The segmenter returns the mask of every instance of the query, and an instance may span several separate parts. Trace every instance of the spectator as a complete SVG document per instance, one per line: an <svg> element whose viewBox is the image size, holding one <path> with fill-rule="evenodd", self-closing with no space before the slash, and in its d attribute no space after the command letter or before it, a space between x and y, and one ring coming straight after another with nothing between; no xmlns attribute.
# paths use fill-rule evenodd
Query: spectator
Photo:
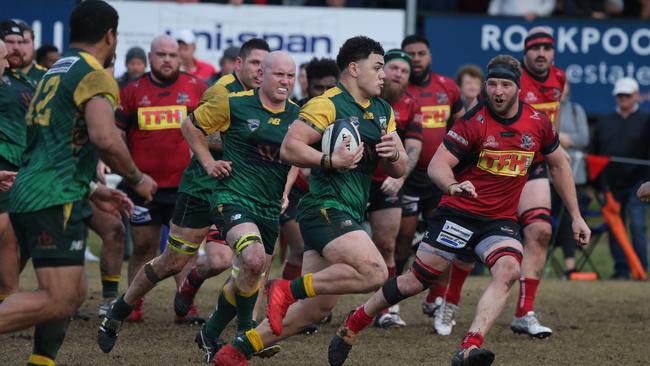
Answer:
<svg viewBox="0 0 650 366"><path fill-rule="evenodd" d="M559 135L560 143L571 159L571 164L579 203L583 203L589 200L584 190L587 182L587 173L583 150L589 144L589 131L586 113L580 105L570 100L570 87L568 81L565 86L559 109L560 130ZM565 266L565 277L570 278L571 273L575 271L575 253L576 243L573 235L570 216L565 212L560 215L560 211L564 211L559 197L553 188L552 195L552 215L559 219L555 245L562 247Z"/></svg>
<svg viewBox="0 0 650 366"><path fill-rule="evenodd" d="M313 58L310 62L305 64L306 80L306 84L305 91L306 97L298 101L297 104L301 106L311 99L321 95L327 90L335 86L338 81L340 75L340 71L335 61L327 58L320 58L322 59Z"/></svg>
<svg viewBox="0 0 650 366"><path fill-rule="evenodd" d="M298 72L297 83L300 88L294 88L294 96L295 100L300 100L304 99L308 97L308 84L307 73L306 69L308 64L307 62L300 64Z"/></svg>
<svg viewBox="0 0 650 366"><path fill-rule="evenodd" d="M129 49L127 52L125 61L127 70L122 76L117 79L118 83L121 88L125 87L130 81L140 78L145 72L147 65L147 60L145 52L142 48L136 46Z"/></svg>
<svg viewBox="0 0 650 366"><path fill-rule="evenodd" d="M595 126L592 141L592 151L596 154L641 159L646 160L650 155L650 114L639 110L639 86L635 79L629 78L621 78L616 82L613 93L617 104L616 112L599 119ZM615 163L609 163L603 172L604 179L615 198L621 205L621 215L624 221L628 217L632 240L632 244L645 270L648 268L646 211L648 206L637 198L636 192L643 181L647 180L647 167L638 165ZM613 279L624 279L629 278L629 268L622 250L614 236L610 234L609 239L611 253L615 262Z"/></svg>
<svg viewBox="0 0 650 366"><path fill-rule="evenodd" d="M525 1L517 0L491 0L488 9L488 14L491 15L516 16L523 16L526 20L531 21L540 16L544 17L551 15L555 7L555 0L529 0Z"/></svg>
<svg viewBox="0 0 650 366"><path fill-rule="evenodd" d="M47 69L51 68L52 66L61 56L57 47L51 44L45 44L38 48L36 52L36 63Z"/></svg>
<svg viewBox="0 0 650 366"><path fill-rule="evenodd" d="M221 57L219 61L220 70L211 77L207 82L208 85L211 85L218 81L222 76L230 74L234 71L236 61L240 51L240 47L232 46L224 50L222 57Z"/></svg>
<svg viewBox="0 0 650 366"><path fill-rule="evenodd" d="M456 77L456 82L460 89L461 95L461 101L466 111L468 111L478 103L478 99L484 80L484 76L481 70L477 65L463 65L459 70Z"/></svg>
<svg viewBox="0 0 650 366"><path fill-rule="evenodd" d="M191 30L185 29L175 33L175 38L179 43L179 51L181 59L181 70L193 75L204 81L210 80L216 72L216 69L208 63L198 60L194 56L197 47L195 43L196 39L194 34Z"/></svg>

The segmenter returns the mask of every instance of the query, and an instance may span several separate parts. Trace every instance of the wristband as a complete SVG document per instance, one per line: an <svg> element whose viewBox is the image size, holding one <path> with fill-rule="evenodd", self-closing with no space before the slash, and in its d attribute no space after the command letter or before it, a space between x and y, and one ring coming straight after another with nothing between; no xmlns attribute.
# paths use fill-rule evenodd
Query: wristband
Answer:
<svg viewBox="0 0 650 366"><path fill-rule="evenodd" d="M331 159L329 155L327 154L323 154L321 158L320 165L323 170L331 170L332 168Z"/></svg>
<svg viewBox="0 0 650 366"><path fill-rule="evenodd" d="M454 185L458 185L461 183L457 182L455 182L451 184L447 187L447 193L451 196L452 196L451 189Z"/></svg>
<svg viewBox="0 0 650 366"><path fill-rule="evenodd" d="M400 157L400 151L398 150L396 150L396 154L395 152L394 156L391 157L387 160L391 163L394 163L398 161Z"/></svg>
<svg viewBox="0 0 650 366"><path fill-rule="evenodd" d="M127 176L124 177L125 181L128 185L135 186L139 185L140 184L144 181L145 177L143 173L136 168L135 167L133 171L132 169L132 173Z"/></svg>

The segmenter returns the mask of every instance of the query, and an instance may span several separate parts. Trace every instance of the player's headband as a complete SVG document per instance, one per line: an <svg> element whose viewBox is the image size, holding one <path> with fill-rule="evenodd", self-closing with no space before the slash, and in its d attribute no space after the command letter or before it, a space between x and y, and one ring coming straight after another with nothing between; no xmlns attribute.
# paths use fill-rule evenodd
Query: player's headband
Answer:
<svg viewBox="0 0 650 366"><path fill-rule="evenodd" d="M531 48L535 46L544 44L549 46L553 48L554 41L553 36L546 32L537 32L527 36L525 39L525 45L524 47L526 52Z"/></svg>
<svg viewBox="0 0 650 366"><path fill-rule="evenodd" d="M411 67L412 59L410 55L404 51L399 49L392 49L388 51L387 51L385 55L384 56L384 60L385 64L387 64L395 60L400 60L406 62L408 65L410 69Z"/></svg>
<svg viewBox="0 0 650 366"><path fill-rule="evenodd" d="M513 81L519 89L520 85L520 78L521 72L511 65L503 63L499 63L491 66L488 70L487 79L494 78L505 79Z"/></svg>

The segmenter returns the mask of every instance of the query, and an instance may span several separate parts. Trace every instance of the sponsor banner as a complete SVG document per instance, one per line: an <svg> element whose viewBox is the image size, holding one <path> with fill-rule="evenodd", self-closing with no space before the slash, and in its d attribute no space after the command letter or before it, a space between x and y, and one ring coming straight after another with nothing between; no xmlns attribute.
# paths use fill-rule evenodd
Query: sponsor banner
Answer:
<svg viewBox="0 0 650 366"><path fill-rule="evenodd" d="M35 47L37 48L44 44L54 44L60 51L66 49L69 37L68 24L69 16L78 0L21 0L19 1L7 1L2 3L3 18L10 18L23 21L30 25L33 29L35 34Z"/></svg>
<svg viewBox="0 0 650 366"><path fill-rule="evenodd" d="M639 82L642 99L641 108L650 110L650 23L633 20L602 20L555 18L539 18L533 22L527 22L521 18L513 18L439 15L427 17L425 21L425 34L430 43L433 56L433 69L437 72L454 77L460 65L471 63L480 66L483 70L490 59L499 54L510 54L520 59L523 58L524 38L530 28L540 25L547 25L553 30L555 41L555 64L566 71L567 80L572 84L571 93L573 100L581 104L589 114L599 114L615 112L615 102L612 93L614 81L622 77L633 77Z"/></svg>
<svg viewBox="0 0 650 366"><path fill-rule="evenodd" d="M248 39L257 37L266 39L273 50L285 50L293 56L297 64L308 61L314 57L326 57L335 58L340 47L346 39L358 35L365 35L379 41L386 50L399 47L404 35L404 10L342 9L310 7L275 6L258 6L246 5L236 6L212 4L187 4L128 1L110 1L120 14L119 41L117 50L116 73L120 74L124 69L124 57L130 47L139 46L148 51L152 38L158 35L185 29L193 31L196 37L197 58L217 66L224 50L231 46L239 46Z"/></svg>

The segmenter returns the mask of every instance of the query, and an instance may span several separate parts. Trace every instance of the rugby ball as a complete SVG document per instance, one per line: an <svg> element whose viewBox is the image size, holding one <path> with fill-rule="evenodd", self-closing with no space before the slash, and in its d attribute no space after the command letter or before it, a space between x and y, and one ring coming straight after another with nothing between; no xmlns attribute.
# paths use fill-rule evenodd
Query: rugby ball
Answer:
<svg viewBox="0 0 650 366"><path fill-rule="evenodd" d="M322 152L331 156L336 148L340 145L347 136L353 136L346 146L349 151L357 148L361 142L361 138L357 128L349 119L339 119L336 120L326 128L322 136L321 147Z"/></svg>

